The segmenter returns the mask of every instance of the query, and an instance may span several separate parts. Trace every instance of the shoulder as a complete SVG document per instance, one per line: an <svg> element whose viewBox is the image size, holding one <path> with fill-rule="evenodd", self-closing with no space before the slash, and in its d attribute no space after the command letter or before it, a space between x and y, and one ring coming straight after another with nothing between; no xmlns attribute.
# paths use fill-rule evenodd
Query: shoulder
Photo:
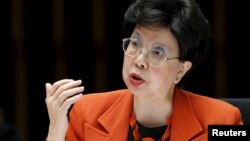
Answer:
<svg viewBox="0 0 250 141"><path fill-rule="evenodd" d="M209 121L207 122L215 123L219 122L220 123L227 123L231 124L236 123L240 123L241 116L240 111L237 107L222 100L217 98L214 98L198 94L183 90L181 90L183 93L187 98L195 114L202 119L205 119Z"/></svg>
<svg viewBox="0 0 250 141"><path fill-rule="evenodd" d="M200 107L203 109L207 109L207 110L211 109L222 110L236 109L238 108L220 99L216 98L214 98L202 95L199 94L186 91L183 92L187 95L188 100L190 100L193 106L203 105Z"/></svg>

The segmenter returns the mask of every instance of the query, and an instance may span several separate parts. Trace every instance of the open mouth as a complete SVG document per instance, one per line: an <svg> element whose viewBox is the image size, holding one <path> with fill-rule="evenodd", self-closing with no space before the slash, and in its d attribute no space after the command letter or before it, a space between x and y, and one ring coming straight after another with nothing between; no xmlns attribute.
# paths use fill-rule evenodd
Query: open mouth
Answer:
<svg viewBox="0 0 250 141"><path fill-rule="evenodd" d="M129 79L132 85L137 86L145 82L141 76L135 73L132 73L128 76L131 76L129 78L131 79Z"/></svg>
<svg viewBox="0 0 250 141"><path fill-rule="evenodd" d="M130 76L132 77L132 79L140 81L141 80L143 79L138 75L134 73L133 72Z"/></svg>

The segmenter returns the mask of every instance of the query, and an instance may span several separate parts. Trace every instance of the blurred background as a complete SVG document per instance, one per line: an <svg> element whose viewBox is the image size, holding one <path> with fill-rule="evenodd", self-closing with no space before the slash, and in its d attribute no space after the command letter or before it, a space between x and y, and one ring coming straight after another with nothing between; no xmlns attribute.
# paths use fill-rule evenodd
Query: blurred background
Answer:
<svg viewBox="0 0 250 141"><path fill-rule="evenodd" d="M5 121L17 127L22 141L44 141L46 137L49 122L45 102L45 82L53 82L64 78L81 79L85 88L85 93L107 91L116 89L125 88L121 75L123 56L123 52L121 46L122 41L121 28L124 12L132 0L0 0L0 68L0 107L5 113ZM225 0L196 0L200 5L203 12L210 22L213 32L213 37L210 51L204 62L197 67L191 75L187 77L186 89L191 90L202 95L218 98L230 97L234 98L241 97L250 97L248 90L249 66L249 18L247 1Z"/></svg>

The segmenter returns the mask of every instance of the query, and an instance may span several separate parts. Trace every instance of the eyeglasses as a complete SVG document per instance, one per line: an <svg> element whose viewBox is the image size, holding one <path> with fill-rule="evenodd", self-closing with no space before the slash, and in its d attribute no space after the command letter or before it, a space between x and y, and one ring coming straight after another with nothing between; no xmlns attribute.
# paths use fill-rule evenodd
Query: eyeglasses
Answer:
<svg viewBox="0 0 250 141"><path fill-rule="evenodd" d="M126 55L131 56L129 57L133 58L142 53L143 52L147 53L146 54L146 56L147 62L148 62L150 66L155 67L160 67L165 61L169 60L178 59L178 57L169 57L164 49L160 47L160 48L147 49L143 48L139 41L137 39L129 38L125 38L121 41L123 41L123 45L122 46L124 51Z"/></svg>

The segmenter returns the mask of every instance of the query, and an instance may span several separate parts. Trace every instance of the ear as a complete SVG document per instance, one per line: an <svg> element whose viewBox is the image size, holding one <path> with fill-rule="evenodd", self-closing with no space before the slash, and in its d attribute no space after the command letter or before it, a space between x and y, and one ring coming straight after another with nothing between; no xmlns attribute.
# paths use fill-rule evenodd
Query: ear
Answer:
<svg viewBox="0 0 250 141"><path fill-rule="evenodd" d="M182 76L183 76L190 70L192 66L192 62L188 61L186 61L182 63L182 72L183 70L182 74L183 72Z"/></svg>
<svg viewBox="0 0 250 141"><path fill-rule="evenodd" d="M190 69L192 66L192 62L188 61L185 61L180 64L180 68L177 74L175 82L177 84L182 78Z"/></svg>

